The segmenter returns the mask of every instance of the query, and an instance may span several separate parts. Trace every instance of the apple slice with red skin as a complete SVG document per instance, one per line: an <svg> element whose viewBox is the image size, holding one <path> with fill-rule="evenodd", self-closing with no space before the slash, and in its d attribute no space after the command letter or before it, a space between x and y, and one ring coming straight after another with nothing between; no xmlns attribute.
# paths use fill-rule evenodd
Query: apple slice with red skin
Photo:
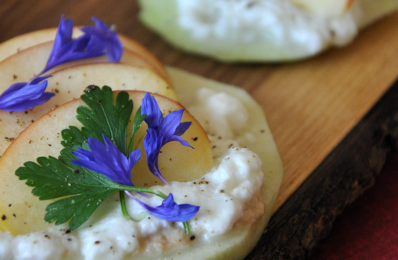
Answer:
<svg viewBox="0 0 398 260"><path fill-rule="evenodd" d="M45 42L52 41L55 39L56 31L57 33L57 28L49 28L35 31L34 31L19 35L5 41L0 44L0 62L8 57L28 48ZM75 38L83 34L76 26L73 30L73 37Z"/></svg>
<svg viewBox="0 0 398 260"><path fill-rule="evenodd" d="M5 216L3 221L0 221L0 230L8 232L14 235L23 234L44 229L55 224L44 223L45 207L52 201L41 201L31 194L31 189L13 173L27 161L35 161L39 157L58 156L62 148L61 141L61 131L71 126L81 127L81 123L76 118L76 108L85 104L79 98L65 104L44 115L21 133L9 147L0 159L0 212ZM207 135L201 126L190 113L185 110L181 122L192 121L191 127L181 136L195 148L193 149L182 145L177 142L170 142L163 147L159 160L163 175L170 181L187 181L199 178L207 172L213 165L212 153ZM152 93L164 114L183 108L181 104L166 97ZM134 110L132 114L134 116L140 105L145 92L139 91L127 91L134 103ZM152 175L146 165L145 153L141 147L142 155L139 167L139 174L146 177ZM136 141L140 142L145 134L145 122L144 127L137 132ZM154 185L155 181L145 180L145 184ZM134 184L138 186L143 184L138 179Z"/></svg>
<svg viewBox="0 0 398 260"><path fill-rule="evenodd" d="M111 86L115 90L140 90L157 93L175 100L179 100L176 94L169 84L152 71L148 69L119 63L94 63L74 66L52 72L53 77L48 78L48 86L47 90L57 94L45 103L23 112L9 112L0 110L0 156L10 144L12 140L30 124L44 114L57 107L73 99L79 98L85 87L92 84L101 86L106 85Z"/></svg>
<svg viewBox="0 0 398 260"><path fill-rule="evenodd" d="M31 32L17 36L6 41L0 44L0 62L5 59L17 53L33 46L37 45L54 40L58 28L48 28L50 29L45 29ZM123 47L129 50L146 61L154 70L157 73L170 82L171 82L170 78L167 73L165 68L155 55L152 54L148 49L138 42L128 37L121 34L117 34L119 38L122 43ZM73 37L75 38L83 34L78 27L74 27L73 32Z"/></svg>
<svg viewBox="0 0 398 260"><path fill-rule="evenodd" d="M26 82L30 80L44 68L52 48L53 42L46 42L26 49L3 60L0 64L0 78L2 79L0 83L0 94L12 84L19 82ZM120 63L149 68L167 81L168 81L167 75L159 75L158 71L141 56L137 55L128 49L124 48ZM85 64L97 62L108 62L106 55L102 56L70 62L60 65L46 73L51 75L52 71L81 64Z"/></svg>

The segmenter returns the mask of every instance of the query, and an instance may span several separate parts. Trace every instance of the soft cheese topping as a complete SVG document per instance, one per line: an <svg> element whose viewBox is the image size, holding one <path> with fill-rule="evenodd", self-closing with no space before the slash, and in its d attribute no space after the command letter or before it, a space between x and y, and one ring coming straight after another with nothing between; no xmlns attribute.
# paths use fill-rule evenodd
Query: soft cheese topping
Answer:
<svg viewBox="0 0 398 260"><path fill-rule="evenodd" d="M254 137L248 130L249 125L248 118L248 113L245 107L237 98L222 92L217 92L213 90L204 88L198 90L197 97L194 103L187 107L188 109L202 125L212 143L213 152L213 156L218 157L223 155L230 146L244 147L249 142L254 142Z"/></svg>
<svg viewBox="0 0 398 260"><path fill-rule="evenodd" d="M58 226L39 232L14 237L5 233L0 233L0 259L114 259L130 258L139 254L155 255L169 250L181 248L191 243L207 243L218 239L217 237L231 230L234 226L253 222L263 214L265 206L257 198L263 182L263 174L261 168L261 161L257 155L243 147L249 142L254 142L253 137L247 133L248 127L248 113L242 103L237 99L225 93L220 93L207 89L200 89L197 95L197 100L187 108L195 115L208 133L212 143L216 164L213 169L200 179L188 182L173 182L169 185L154 187L166 194L172 192L176 200L180 203L188 203L201 206L198 214L190 221L191 229L191 236L186 235L180 223L166 221L147 214L142 221L136 222L126 219L123 215L120 208L117 194L107 199L84 226L71 233L67 231L66 226ZM139 218L145 212L139 204L133 200L127 200L127 207L135 218ZM150 205L159 205L163 199L153 196L142 200Z"/></svg>
<svg viewBox="0 0 398 260"><path fill-rule="evenodd" d="M199 40L212 39L222 39L242 44L260 42L267 40L283 45L287 42L293 43L307 49L309 53L315 53L323 49L326 44L343 45L349 43L356 35L358 31L357 22L361 14L358 5L354 4L350 11L340 16L332 17L320 17L314 14L308 13L299 8L287 0L235 0L231 1L221 0L178 0L179 25L187 31L194 38Z"/></svg>

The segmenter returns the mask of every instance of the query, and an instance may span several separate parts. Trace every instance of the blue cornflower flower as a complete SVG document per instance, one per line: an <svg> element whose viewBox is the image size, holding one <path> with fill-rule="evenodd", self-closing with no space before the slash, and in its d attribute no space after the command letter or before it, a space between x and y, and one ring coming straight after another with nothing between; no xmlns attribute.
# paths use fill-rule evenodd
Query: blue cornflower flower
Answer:
<svg viewBox="0 0 398 260"><path fill-rule="evenodd" d="M102 142L95 138L88 138L88 145L91 151L80 148L72 153L80 159L71 161L74 164L102 174L117 183L130 186L134 186L131 180L131 170L140 158L141 153L139 149L137 149L131 152L128 158L122 153L110 139L103 135L105 146Z"/></svg>
<svg viewBox="0 0 398 260"><path fill-rule="evenodd" d="M62 15L57 32L53 47L46 65L41 74L59 65L67 62L100 56L106 53L110 62L117 62L120 60L122 52L122 44L118 39L116 33L112 31L101 21L93 17L96 26L87 26L80 29L85 33L74 40L72 39L73 25L72 20L68 19L64 20Z"/></svg>
<svg viewBox="0 0 398 260"><path fill-rule="evenodd" d="M81 29L87 36L91 36L93 42L97 45L104 49L107 55L110 62L119 62L122 55L123 48L121 43L116 34L112 29L107 27L105 23L101 21L94 17L91 17L95 24L95 26L87 26Z"/></svg>
<svg viewBox="0 0 398 260"><path fill-rule="evenodd" d="M148 166L151 172L166 184L169 182L165 179L160 170L158 160L159 154L162 147L169 142L173 141L177 141L186 146L193 148L189 143L180 137L190 126L192 122L185 122L181 123L181 119L184 111L184 109L170 112L166 117L164 117L154 97L147 93L146 93L142 101L141 114L147 114L145 121L148 126L148 130L143 142L146 153Z"/></svg>
<svg viewBox="0 0 398 260"><path fill-rule="evenodd" d="M177 222L178 221L184 222L189 220L196 215L200 207L195 205L187 204L176 204L174 200L173 195L170 193L165 200L163 200L162 204L158 206L154 207L148 205L139 200L135 197L128 193L127 194L131 197L137 201L142 207L151 214L159 218L169 221Z"/></svg>
<svg viewBox="0 0 398 260"><path fill-rule="evenodd" d="M42 104L46 102L55 95L54 93L44 92L47 86L48 81L46 80L49 76L44 77L38 77L29 82L24 82L12 84L11 86L0 95L0 110L7 111L21 112L25 110L33 108L35 106Z"/></svg>
<svg viewBox="0 0 398 260"><path fill-rule="evenodd" d="M87 26L80 29L85 33L76 39L72 39L73 27L73 23L71 19L64 20L64 16L62 15L51 52L44 69L29 83L17 83L10 86L1 96L3 99L0 105L0 110L19 112L44 103L55 94L44 93L43 84L38 85L42 78L40 76L57 66L64 63L89 58L96 57L107 54L109 61L114 62L120 61L123 49L121 43L117 37L117 34L110 29L101 21L93 17L96 26ZM42 93L43 97L35 95L35 102L29 97L29 102L25 102L28 96L26 95L27 87L34 88L40 86L35 90L29 90L30 93ZM15 101L10 100L10 97L15 98ZM47 80L44 85L47 86ZM22 89L24 91L16 91Z"/></svg>
<svg viewBox="0 0 398 260"><path fill-rule="evenodd" d="M140 158L140 152L139 148L131 152L128 159L116 146L110 139L103 135L105 145L97 139L92 137L88 138L88 144L90 151L80 148L72 153L80 159L71 161L74 164L86 168L104 175L113 181L117 183L130 186L134 186L131 180L131 170ZM151 214L165 220L172 221L180 221L185 222L195 216L199 209L199 206L187 204L182 204L178 205L174 201L173 195L171 194L163 201L161 205L154 207L147 205L128 192L125 192L135 200Z"/></svg>

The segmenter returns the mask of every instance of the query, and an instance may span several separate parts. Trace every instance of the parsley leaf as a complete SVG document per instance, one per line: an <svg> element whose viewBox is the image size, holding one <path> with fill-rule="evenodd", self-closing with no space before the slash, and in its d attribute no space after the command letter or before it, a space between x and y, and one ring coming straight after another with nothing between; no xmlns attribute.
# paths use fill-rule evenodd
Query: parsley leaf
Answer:
<svg viewBox="0 0 398 260"><path fill-rule="evenodd" d="M84 106L80 106L77 110L77 118L84 126L88 130L83 130L85 133L89 132L90 136L101 140L103 134L110 138L113 143L118 147L120 151L125 152L126 150L126 134L127 128L133 109L133 102L129 98L128 93L123 91L118 94L116 98L116 103L114 104L113 100L112 89L106 86L101 89L95 86L90 86L86 88L85 93L80 98L86 103L88 107Z"/></svg>
<svg viewBox="0 0 398 260"><path fill-rule="evenodd" d="M63 130L61 143L64 147L61 151L59 157L39 157L36 162L27 162L15 172L20 180L26 180L27 185L33 187L32 193L41 200L55 200L46 207L45 221L58 225L69 221L69 229L73 230L81 226L110 194L119 191L121 200L122 211L125 216L132 219L128 214L124 198L124 191L144 207L147 211L156 216L171 221L183 221L185 230L189 234L189 226L186 221L194 216L199 210L198 206L187 204L176 204L172 195L167 196L158 190L142 187L135 187L131 181L131 170L142 155L139 149L132 150L135 134L147 116L141 113L141 107L136 113L129 138L130 142L127 147L127 129L133 109L133 103L127 92L122 91L117 94L115 102L111 88L105 86L101 89L95 86L88 86L81 98L89 107L81 106L77 108L77 118L83 125L82 129L72 126ZM164 199L161 205L154 207L142 202L129 192L154 194ZM99 141L104 140L105 145Z"/></svg>
<svg viewBox="0 0 398 260"><path fill-rule="evenodd" d="M128 153L129 153L133 150L134 138L135 134L141 126L142 122L143 122L147 115L145 114L141 115L141 108L140 106L136 113L134 118L131 132L129 144L128 149Z"/></svg>
<svg viewBox="0 0 398 260"><path fill-rule="evenodd" d="M64 149L63 147L58 158L50 157L38 157L37 163L27 162L14 173L22 180L26 180L27 185L33 187L32 193L41 200L51 200L63 197L48 205L46 209L45 221L57 224L61 224L70 220L69 226L70 230L74 230L84 223L92 214L105 198L115 191L122 191L126 190L135 191L140 188L122 185L114 182L105 176L98 173L71 163L71 161L78 158L71 153L79 148L89 149L86 141L88 137L101 137L103 133L113 140L120 150L126 151L126 130L133 108L133 104L126 92L119 92L114 105L112 90L106 86L101 89L95 86L89 86L81 97L90 108L81 106L77 110L77 118L85 126L81 129L72 126L62 131Z"/></svg>
<svg viewBox="0 0 398 260"><path fill-rule="evenodd" d="M15 174L22 180L27 180L26 184L34 188L32 191L33 195L38 196L40 200L45 200L54 199L66 196L69 196L54 202L48 205L46 209L45 221L61 224L71 219L70 228L72 230L78 227L86 221L106 197L116 191L125 189L120 185L113 182L103 175L69 163L71 159L77 158L71 154L73 149L67 147L62 150L59 159L52 157L47 158L41 157L37 158L37 163L28 162L23 165L26 167L20 167Z"/></svg>

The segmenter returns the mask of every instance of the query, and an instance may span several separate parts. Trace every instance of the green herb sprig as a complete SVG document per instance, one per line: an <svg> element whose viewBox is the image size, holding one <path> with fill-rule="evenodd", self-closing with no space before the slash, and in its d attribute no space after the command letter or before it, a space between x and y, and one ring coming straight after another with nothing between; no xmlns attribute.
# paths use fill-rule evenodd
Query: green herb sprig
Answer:
<svg viewBox="0 0 398 260"><path fill-rule="evenodd" d="M33 187L32 193L41 200L50 200L59 199L47 205L44 220L50 223L61 224L69 222L69 229L73 230L81 226L110 194L120 191L122 211L125 216L131 219L127 212L124 196L124 191L153 194L165 199L164 203L152 212L170 212L177 207L181 215L194 216L200 207L187 204L176 205L172 196L167 196L161 192L150 188L138 187L116 183L106 176L99 173L72 163L77 157L73 153L80 149L91 150L87 141L91 137L100 140L102 135L108 137L116 147L127 156L132 149L132 141L136 132L145 118L145 114L141 116L139 108L135 117L130 135L130 142L127 146L127 128L133 109L133 103L126 92L119 92L114 103L111 88L105 86L101 89L95 86L88 86L81 97L88 107L80 106L77 110L77 119L84 125L81 129L71 126L61 132L63 148L58 158L50 157L39 157L36 162L27 162L14 173L22 180L26 180L27 185ZM189 226L184 217L184 229L189 233ZM139 202L150 212L154 208Z"/></svg>

